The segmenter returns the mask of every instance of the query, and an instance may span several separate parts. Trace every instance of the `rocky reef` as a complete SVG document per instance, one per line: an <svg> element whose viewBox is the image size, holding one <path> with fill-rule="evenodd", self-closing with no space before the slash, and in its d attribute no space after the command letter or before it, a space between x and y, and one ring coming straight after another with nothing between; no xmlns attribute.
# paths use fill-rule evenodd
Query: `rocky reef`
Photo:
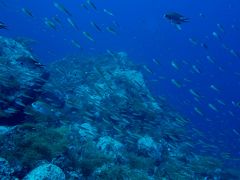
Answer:
<svg viewBox="0 0 240 180"><path fill-rule="evenodd" d="M14 125L23 122L25 116L23 115L25 106L31 104L39 94L41 90L41 86L44 84L48 77L48 73L44 69L43 67L32 55L24 46L16 41L11 39L7 39L3 37L0 37L0 83L0 105L1 109L0 114L0 124Z"/></svg>
<svg viewBox="0 0 240 180"><path fill-rule="evenodd" d="M231 174L225 170L220 161L212 157L203 156L194 152L194 145L186 130L188 121L173 110L162 99L153 96L146 85L144 77L138 65L133 64L125 52L112 53L96 56L72 56L54 62L44 68L22 44L14 40L0 37L0 85L1 89L0 100L0 119L1 124L0 129L0 178L8 180L14 179L23 179L27 180L34 179L110 179L131 179L136 180L151 179L223 179ZM230 176L236 179L240 177L235 173Z"/></svg>

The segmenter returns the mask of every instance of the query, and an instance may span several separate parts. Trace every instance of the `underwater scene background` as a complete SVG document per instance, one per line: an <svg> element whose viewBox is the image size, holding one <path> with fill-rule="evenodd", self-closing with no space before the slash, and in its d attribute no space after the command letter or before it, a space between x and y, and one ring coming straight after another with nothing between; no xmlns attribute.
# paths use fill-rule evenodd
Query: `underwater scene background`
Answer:
<svg viewBox="0 0 240 180"><path fill-rule="evenodd" d="M0 0L0 23L0 179L176 179L240 179L240 69L240 22L239 15L240 5L238 0L187 1L127 0L118 1L108 0L44 0L40 1L18 0Z"/></svg>

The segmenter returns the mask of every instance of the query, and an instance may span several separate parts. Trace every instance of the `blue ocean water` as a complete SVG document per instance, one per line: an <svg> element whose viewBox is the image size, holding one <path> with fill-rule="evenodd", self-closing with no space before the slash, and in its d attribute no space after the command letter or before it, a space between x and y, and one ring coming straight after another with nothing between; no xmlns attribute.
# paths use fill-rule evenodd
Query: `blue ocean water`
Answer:
<svg viewBox="0 0 240 180"><path fill-rule="evenodd" d="M81 53L94 54L105 53L107 49L114 51L126 51L133 61L138 64L144 64L152 70L153 74L145 72L148 84L155 96L164 96L170 104L192 122L191 126L203 132L203 140L219 147L210 153L214 154L229 153L232 158L239 158L240 154L240 115L240 108L237 104L240 100L240 59L239 55L240 51L239 41L240 37L240 21L239 16L240 2L236 0L189 1L185 0L180 1L134 0L129 1L97 0L92 1L96 6L96 10L92 7L85 9L80 5L86 1L80 0L57 0L72 14L71 19L78 26L79 31L72 27L67 20L68 16L53 5L55 1L47 0L40 1L18 0L1 1L1 21L7 25L8 30L1 30L0 35L11 37L26 37L36 41L33 47L33 52L38 56L42 63L47 64L68 55ZM189 18L189 22L181 25L181 31L162 16L168 12L177 12ZM56 15L62 24L56 24L56 30L49 28L44 22L46 18L50 19ZM93 37L95 42L89 41L81 32L88 32ZM97 31L89 22L93 22L102 28L102 32ZM107 31L106 26L111 26L117 30L115 34ZM188 91L192 89L200 95L197 99ZM23 12L22 7L32 12L33 18ZM173 79L180 83L181 87L177 87L170 81ZM82 48L75 47L70 41L77 41ZM213 36L213 31L220 35L220 40ZM102 10L106 9L113 13L113 17ZM178 65L178 69L174 68L171 64L173 61ZM199 68L200 74L194 71L193 66ZM159 60L159 65L154 64L153 59ZM202 114L197 113L194 108L199 109ZM209 88L212 84L218 89ZM217 110L212 109L209 104L213 105ZM203 42L208 48L201 47ZM233 51L239 54L234 56ZM209 57L215 62L210 62Z"/></svg>

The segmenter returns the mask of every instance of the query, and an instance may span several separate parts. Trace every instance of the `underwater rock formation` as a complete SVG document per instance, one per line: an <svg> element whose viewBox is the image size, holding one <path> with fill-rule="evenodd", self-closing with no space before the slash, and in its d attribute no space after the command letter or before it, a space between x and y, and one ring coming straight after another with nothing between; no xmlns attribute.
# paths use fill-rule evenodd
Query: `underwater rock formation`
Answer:
<svg viewBox="0 0 240 180"><path fill-rule="evenodd" d="M0 179L3 180L8 180L12 179L12 174L13 176L14 171L10 166L7 160L3 158L0 157Z"/></svg>
<svg viewBox="0 0 240 180"><path fill-rule="evenodd" d="M11 128L6 126L0 126L0 135L3 135L11 130Z"/></svg>
<svg viewBox="0 0 240 180"><path fill-rule="evenodd" d="M96 128L95 128L88 123L84 123L78 126L80 138L83 139L88 140L96 137L96 132L97 134Z"/></svg>
<svg viewBox="0 0 240 180"><path fill-rule="evenodd" d="M155 142L154 142L152 138L148 136L143 136L145 137L141 137L138 141L137 144L138 146L138 150L139 154L140 154L144 156L152 157L157 159L158 157L160 160L161 156L161 150L162 150L160 145L159 145Z"/></svg>
<svg viewBox="0 0 240 180"><path fill-rule="evenodd" d="M24 180L65 180L65 175L63 171L58 167L56 165L50 164L44 164L32 170L27 176L22 179Z"/></svg>
<svg viewBox="0 0 240 180"><path fill-rule="evenodd" d="M119 142L108 136L105 136L100 138L97 144L97 148L105 154L109 155L115 158L116 156L117 158L117 156L122 154L123 146L124 145Z"/></svg>
<svg viewBox="0 0 240 180"><path fill-rule="evenodd" d="M70 57L54 63L48 68L51 73L49 82L44 87L48 92L51 89L60 92L65 99L65 109L70 109L72 116L76 116L73 114L81 114L76 119L82 122L94 122L97 129L102 128L101 132L105 133L104 129L110 129L111 136L119 136L116 138L129 137L124 139L129 143L138 139L138 134L151 134L160 124L156 120L158 114L162 112L162 110L147 88L143 76L139 70L139 67L131 63L131 62L124 53L116 53L114 57L108 55L96 57Z"/></svg>
<svg viewBox="0 0 240 180"><path fill-rule="evenodd" d="M33 102L35 98L39 95L42 86L45 82L48 77L48 74L40 63L36 61L32 54L22 45L13 39L9 39L4 37L0 37L0 124L5 125L13 125L18 124L23 122L25 117L24 112L25 107Z"/></svg>
<svg viewBox="0 0 240 180"><path fill-rule="evenodd" d="M224 179L226 173L222 167L221 161L195 153L192 141L186 130L187 120L169 107L166 102L152 95L146 84L139 67L131 62L126 53L122 52L96 56L79 56L67 57L61 60L54 62L48 66L47 70L37 63L31 61L32 55L20 44L11 39L0 38L1 46L0 72L1 76L0 82L1 89L0 102L2 106L0 113L1 121L4 125L0 130L0 157L5 158L3 165L14 172L2 170L0 164L0 171L9 172L7 176L27 179L34 179L36 176L41 179L139 179L143 180L162 179ZM5 127L9 123L17 125L11 128ZM14 80L9 83L10 76ZM19 100L24 103L20 106Z"/></svg>

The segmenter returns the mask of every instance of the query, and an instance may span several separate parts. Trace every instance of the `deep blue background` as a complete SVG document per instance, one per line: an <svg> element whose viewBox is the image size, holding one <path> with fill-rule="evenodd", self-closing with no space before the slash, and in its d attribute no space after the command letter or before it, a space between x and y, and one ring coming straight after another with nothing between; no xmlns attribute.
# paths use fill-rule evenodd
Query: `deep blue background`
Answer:
<svg viewBox="0 0 240 180"><path fill-rule="evenodd" d="M0 6L1 12L0 21L7 23L9 31L0 30L0 34L10 37L27 37L36 40L33 51L42 63L48 63L68 55L81 53L94 54L105 53L107 48L113 51L125 51L137 64L145 64L154 71L154 75L145 73L151 89L155 94L165 96L172 106L193 122L193 126L203 132L205 141L220 147L213 153L230 152L234 158L240 158L240 136L234 133L233 128L240 132L240 108L233 105L232 101L236 102L240 101L240 75L235 74L240 72L240 59L231 55L229 51L223 48L222 43L240 53L240 2L236 0L207 0L195 1L183 0L179 1L175 0L160 1L156 0L92 0L97 7L97 11L90 7L88 11L80 7L84 0L56 0L63 5L73 14L72 19L79 26L79 31L72 28L66 20L67 15L55 8L51 0L34 1L24 0L1 0ZM177 30L173 25L163 18L163 14L170 11L176 11L190 18L190 22L183 25L181 31ZM63 25L57 25L57 31L51 29L44 24L44 17L50 18L57 14ZM118 22L117 35L113 35L104 29L114 21ZM189 89L193 89L201 95L200 102L195 101L193 96L189 93ZM83 36L82 31L87 31L95 38L95 43L88 40ZM105 32L98 32L90 24L91 20L97 23ZM183 88L178 88L171 83L172 77L182 83ZM24 7L32 11L34 17L29 17L20 10ZM71 40L79 41L84 50L78 49L71 44ZM198 107L204 114L203 118L193 111L193 107ZM218 108L218 112L213 111L208 107L208 103L212 103ZM212 36L213 31L217 32L222 38L221 42ZM201 74L194 73L191 65L195 65L201 70ZM104 7L114 13L114 18L103 12ZM172 59L180 66L179 70L174 69L171 65ZM212 84L219 88L221 92L216 92L208 87ZM199 42L196 46L189 42L189 37ZM210 63L205 56L210 56L215 60L215 64ZM218 104L215 99L219 99L225 102L225 106ZM225 28L223 33L217 26L218 22ZM161 62L159 66L153 63L153 57ZM207 43L208 50L201 47L201 43ZM154 81L160 76L166 77L162 80ZM219 70L220 66L224 71ZM184 78L190 81L184 81Z"/></svg>

